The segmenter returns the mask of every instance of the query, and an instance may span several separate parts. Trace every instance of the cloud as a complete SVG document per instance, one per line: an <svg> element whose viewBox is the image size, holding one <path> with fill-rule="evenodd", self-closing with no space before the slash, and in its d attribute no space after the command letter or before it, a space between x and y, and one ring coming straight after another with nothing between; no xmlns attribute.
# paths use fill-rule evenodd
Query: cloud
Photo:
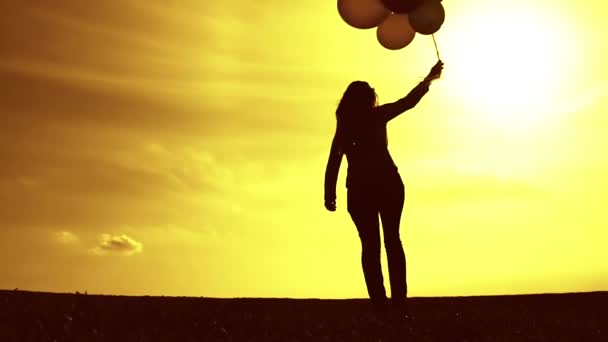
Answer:
<svg viewBox="0 0 608 342"><path fill-rule="evenodd" d="M143 246L141 242L136 241L130 237L124 234L120 235L101 234L99 238L99 243L95 248L90 249L90 253L96 255L104 255L112 253L127 255L132 255L137 254L142 252Z"/></svg>
<svg viewBox="0 0 608 342"><path fill-rule="evenodd" d="M56 241L62 244L70 245L71 244L75 244L79 242L79 238L74 233L67 231L60 231L53 234Z"/></svg>

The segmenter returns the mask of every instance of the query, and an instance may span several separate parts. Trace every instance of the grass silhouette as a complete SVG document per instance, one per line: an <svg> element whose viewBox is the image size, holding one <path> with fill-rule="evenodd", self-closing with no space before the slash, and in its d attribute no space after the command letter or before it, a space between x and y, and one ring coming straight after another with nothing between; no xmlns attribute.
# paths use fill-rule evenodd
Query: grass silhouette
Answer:
<svg viewBox="0 0 608 342"><path fill-rule="evenodd" d="M367 299L331 300L307 299L267 299L245 298L225 299L186 297L142 297L69 294L17 291L0 291L0 341L274 341L608 341L608 292L468 297L411 298L408 317L394 313L376 313L370 310Z"/></svg>

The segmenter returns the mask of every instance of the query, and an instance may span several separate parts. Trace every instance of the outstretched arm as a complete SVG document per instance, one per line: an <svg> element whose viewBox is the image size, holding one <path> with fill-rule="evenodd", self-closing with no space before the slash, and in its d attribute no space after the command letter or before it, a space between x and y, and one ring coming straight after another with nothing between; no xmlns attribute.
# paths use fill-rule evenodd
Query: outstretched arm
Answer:
<svg viewBox="0 0 608 342"><path fill-rule="evenodd" d="M395 102L379 106L376 109L383 119L387 122L406 111L416 106L425 94L429 91L429 87L432 81L440 77L443 67L443 62L438 61L431 70L424 80L415 87L404 97Z"/></svg>
<svg viewBox="0 0 608 342"><path fill-rule="evenodd" d="M429 85L427 82L423 81L415 87L404 97L395 102L382 105L377 107L378 114L387 122L391 120L406 111L416 106L422 98L429 90Z"/></svg>
<svg viewBox="0 0 608 342"><path fill-rule="evenodd" d="M325 173L324 194L324 200L326 209L330 211L336 211L336 184L341 163L343 156L341 131L338 126L331 145L330 151Z"/></svg>

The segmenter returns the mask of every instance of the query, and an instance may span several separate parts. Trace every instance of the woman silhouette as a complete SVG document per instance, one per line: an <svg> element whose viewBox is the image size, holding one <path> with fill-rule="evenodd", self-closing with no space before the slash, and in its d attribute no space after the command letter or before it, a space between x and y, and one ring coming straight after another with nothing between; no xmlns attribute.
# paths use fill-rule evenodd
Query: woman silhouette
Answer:
<svg viewBox="0 0 608 342"><path fill-rule="evenodd" d="M366 82L358 81L352 82L345 91L336 111L337 125L330 152L325 175L325 208L330 211L336 211L336 183L343 154L347 154L348 166L346 185L347 189L347 209L358 231L362 246L362 266L369 297L375 308L382 309L386 307L387 300L381 267L381 251L379 225L379 215L381 217L390 279L392 304L399 309L405 309L407 290L405 256L399 233L400 220L404 202L404 185L388 150L387 123L400 114L414 107L428 91L432 81L440 77L444 62L438 61L424 80L410 91L406 96L395 102L378 106L376 92Z"/></svg>

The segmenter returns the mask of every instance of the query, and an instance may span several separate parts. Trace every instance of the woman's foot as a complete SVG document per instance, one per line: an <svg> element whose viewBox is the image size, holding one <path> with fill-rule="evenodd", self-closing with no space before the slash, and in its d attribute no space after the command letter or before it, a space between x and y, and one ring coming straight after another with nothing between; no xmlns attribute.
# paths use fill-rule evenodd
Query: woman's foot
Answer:
<svg viewBox="0 0 608 342"><path fill-rule="evenodd" d="M384 299L372 299L370 300L372 311L376 313L385 313L387 312L389 308L388 303L386 298L382 298Z"/></svg>

